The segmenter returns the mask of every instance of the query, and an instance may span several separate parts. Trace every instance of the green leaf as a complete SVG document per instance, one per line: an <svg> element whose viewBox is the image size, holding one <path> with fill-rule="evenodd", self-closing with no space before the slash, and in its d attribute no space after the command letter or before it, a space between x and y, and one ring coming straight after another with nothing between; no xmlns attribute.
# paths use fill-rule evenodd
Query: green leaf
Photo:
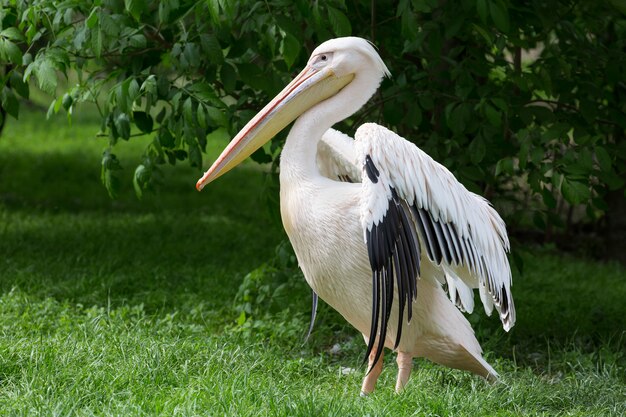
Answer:
<svg viewBox="0 0 626 417"><path fill-rule="evenodd" d="M238 2L231 0L219 0L220 6L227 20L231 20L235 17L234 16L236 10L236 6Z"/></svg>
<svg viewBox="0 0 626 417"><path fill-rule="evenodd" d="M591 173L593 166L593 155L589 148L581 147L578 152L578 162L583 168L587 174Z"/></svg>
<svg viewBox="0 0 626 417"><path fill-rule="evenodd" d="M525 170L527 164L530 147L532 142L528 136L529 135L522 135L520 132L520 141L521 139L520 150L518 156L520 169Z"/></svg>
<svg viewBox="0 0 626 417"><path fill-rule="evenodd" d="M55 111L56 104L58 100L53 100L50 104L47 111L46 118L46 119L50 119L56 112Z"/></svg>
<svg viewBox="0 0 626 417"><path fill-rule="evenodd" d="M552 209L556 208L556 200L553 195L552 191L546 187L545 187L541 189L541 194L543 198L544 203L547 207Z"/></svg>
<svg viewBox="0 0 626 417"><path fill-rule="evenodd" d="M509 16L508 11L505 5L499 0L492 1L489 2L489 9L491 17L493 20L495 25L500 31L504 33L508 33L510 28Z"/></svg>
<svg viewBox="0 0 626 417"><path fill-rule="evenodd" d="M239 63L237 66L239 74L244 83L253 88L258 90L262 90L268 86L266 80L262 75L263 71L263 68L259 66L252 63L243 62L245 63Z"/></svg>
<svg viewBox="0 0 626 417"><path fill-rule="evenodd" d="M165 148L171 149L175 147L175 139L174 137L169 130L170 129L164 128L163 127L159 130L158 139L158 140L161 146Z"/></svg>
<svg viewBox="0 0 626 417"><path fill-rule="evenodd" d="M187 124L189 124L193 123L193 104L190 96L185 101L183 105L183 115Z"/></svg>
<svg viewBox="0 0 626 417"><path fill-rule="evenodd" d="M130 139L130 131L131 129L129 117L126 113L120 113L115 120L115 127L120 137L126 140Z"/></svg>
<svg viewBox="0 0 626 417"><path fill-rule="evenodd" d="M184 45L183 54L186 62L193 67L198 67L200 64L200 55L201 57L200 49L196 43L188 42Z"/></svg>
<svg viewBox="0 0 626 417"><path fill-rule="evenodd" d="M224 103L219 99L214 89L215 87L209 83L201 82L195 82L192 84L188 85L187 90L196 100L205 104L211 104L223 107Z"/></svg>
<svg viewBox="0 0 626 417"><path fill-rule="evenodd" d="M432 95L427 92L424 92L418 96L418 100L420 105L422 109L429 111L434 109L434 99L433 101Z"/></svg>
<svg viewBox="0 0 626 417"><path fill-rule="evenodd" d="M495 171L495 175L496 177L500 175L501 173L505 173L509 175L513 175L514 171L514 163L512 158L507 157L499 160L496 165Z"/></svg>
<svg viewBox="0 0 626 417"><path fill-rule="evenodd" d="M115 102L117 106L120 111L125 112L129 111L129 106L132 102L129 100L129 96L128 91L130 83L130 78L118 84L115 88Z"/></svg>
<svg viewBox="0 0 626 417"><path fill-rule="evenodd" d="M404 38L410 41L414 41L417 37L420 28L417 17L414 13L409 11L402 14L401 17L401 33Z"/></svg>
<svg viewBox="0 0 626 417"><path fill-rule="evenodd" d="M101 57L103 45L103 34L98 24L97 28L92 30L91 35L91 47L94 54L97 58Z"/></svg>
<svg viewBox="0 0 626 417"><path fill-rule="evenodd" d="M282 40L280 47L280 51L286 64L289 70L295 62L299 54L301 47L300 43L295 37L288 33L286 33Z"/></svg>
<svg viewBox="0 0 626 417"><path fill-rule="evenodd" d="M469 103L461 103L456 106L449 112L448 119L448 125L451 130L456 134L460 134L465 130L467 122L468 122L471 116L471 109Z"/></svg>
<svg viewBox="0 0 626 417"><path fill-rule="evenodd" d="M552 172L551 180L552 186L553 186L555 190L560 190L561 184L563 179L563 175L559 172Z"/></svg>
<svg viewBox="0 0 626 417"><path fill-rule="evenodd" d="M161 24L165 24L169 23L169 18L171 10L169 2L165 1L160 1L159 4L158 8L158 12L159 20Z"/></svg>
<svg viewBox="0 0 626 417"><path fill-rule="evenodd" d="M16 65L22 65L22 52L20 48L16 44L11 41L7 39L0 39L0 59L7 61Z"/></svg>
<svg viewBox="0 0 626 417"><path fill-rule="evenodd" d="M148 114L144 112L140 111L134 111L133 114L133 118L136 126L144 133L151 133L153 129L153 121L152 117Z"/></svg>
<svg viewBox="0 0 626 417"><path fill-rule="evenodd" d="M120 21L113 16L107 13L101 13L99 21L99 27L103 33L107 35L108 37L113 38L117 37L120 33L122 29L122 25L120 25Z"/></svg>
<svg viewBox="0 0 626 417"><path fill-rule="evenodd" d="M333 7L329 6L327 11L330 23L334 33L339 37L351 35L352 31L350 22L343 12Z"/></svg>
<svg viewBox="0 0 626 417"><path fill-rule="evenodd" d="M411 5L409 0L400 0L397 7L395 17L400 17L404 13L409 12L411 9Z"/></svg>
<svg viewBox="0 0 626 417"><path fill-rule="evenodd" d="M224 126L224 127L228 126L228 121L224 111L217 108L211 106L207 106L206 109L209 120L213 122L214 125L220 126Z"/></svg>
<svg viewBox="0 0 626 417"><path fill-rule="evenodd" d="M605 183L608 188L613 191L624 187L625 182L623 178L619 175L615 173L616 172L612 169L609 171L604 171L600 173L600 177L601 181Z"/></svg>
<svg viewBox="0 0 626 417"><path fill-rule="evenodd" d="M200 42L202 49L207 55L211 63L218 65L223 63L224 59L223 53L220 45L218 40L216 36L206 34L202 34L200 37Z"/></svg>
<svg viewBox="0 0 626 417"><path fill-rule="evenodd" d="M486 44L491 46L493 43L493 39L490 33L480 26L476 25L477 24L472 23L472 26L475 31L482 36L486 43Z"/></svg>
<svg viewBox="0 0 626 417"><path fill-rule="evenodd" d="M206 112L203 104L199 104L197 109L196 118L197 116L198 125L203 129L207 129L208 125L207 124L206 116Z"/></svg>
<svg viewBox="0 0 626 417"><path fill-rule="evenodd" d="M12 90L5 86L2 90L1 98L2 108L10 115L17 119L19 115L19 102L16 97Z"/></svg>
<svg viewBox="0 0 626 417"><path fill-rule="evenodd" d="M51 95L55 95L56 91L57 83L57 79L56 70L50 60L44 58L44 59L37 61L37 65L35 67L34 72L37 78L39 88L45 92Z"/></svg>
<svg viewBox="0 0 626 417"><path fill-rule="evenodd" d="M14 91L24 98L28 100L29 98L29 87L28 83L24 82L22 74L15 70L14 69L11 73L9 80L9 84Z"/></svg>
<svg viewBox="0 0 626 417"><path fill-rule="evenodd" d="M221 68L220 73L220 78L225 91L228 93L232 92L235 88L236 84L237 76L235 69L228 63L224 63Z"/></svg>
<svg viewBox="0 0 626 417"><path fill-rule="evenodd" d="M55 114L59 112L63 104L63 96L59 96L54 102L54 112Z"/></svg>
<svg viewBox="0 0 626 417"><path fill-rule="evenodd" d="M210 16L213 21L216 25L220 23L220 10L219 1L217 0L206 0L206 4L208 7Z"/></svg>
<svg viewBox="0 0 626 417"><path fill-rule="evenodd" d="M30 66L30 65L33 61L32 54L28 52L27 52L23 55L22 60L22 65L25 66ZM25 77L27 76L23 76ZM25 79L27 78L23 78Z"/></svg>
<svg viewBox="0 0 626 417"><path fill-rule="evenodd" d="M197 143L193 143L189 145L189 162L192 167L201 168L202 166L202 155L201 150L198 144Z"/></svg>
<svg viewBox="0 0 626 417"><path fill-rule="evenodd" d="M595 156L599 167L601 171L611 171L612 163L612 159L611 157L604 147L596 146L595 149Z"/></svg>
<svg viewBox="0 0 626 417"><path fill-rule="evenodd" d="M580 204L586 202L590 197L590 190L588 185L577 181L571 180L564 176L561 186L561 190L562 194L566 201L572 204Z"/></svg>
<svg viewBox="0 0 626 417"><path fill-rule="evenodd" d="M478 15L482 23L487 23L488 13L488 5L487 0L477 0L476 5Z"/></svg>
<svg viewBox="0 0 626 417"><path fill-rule="evenodd" d="M147 44L147 42L146 37L142 34L136 34L131 36L129 40L129 44L132 48L137 49L142 49L146 48Z"/></svg>
<svg viewBox="0 0 626 417"><path fill-rule="evenodd" d="M156 95L157 93L157 85L156 78L154 74L151 74L151 75L147 77L145 81L141 84L140 90L141 92L145 92Z"/></svg>
<svg viewBox="0 0 626 417"><path fill-rule="evenodd" d="M111 171L103 168L101 174L101 180L111 199L116 199L119 193L120 183L119 178Z"/></svg>
<svg viewBox="0 0 626 417"><path fill-rule="evenodd" d="M135 170L133 178L133 185L137 198L142 199L144 189L146 189L151 177L151 173L149 169L144 165L140 163Z"/></svg>
<svg viewBox="0 0 626 417"><path fill-rule="evenodd" d="M545 156L544 148L540 147L534 147L531 152L530 159L535 165L539 165L543 160Z"/></svg>
<svg viewBox="0 0 626 417"><path fill-rule="evenodd" d="M83 26L81 27L76 29L73 39L72 43L75 49L80 50L82 49L84 44L87 39L87 36L89 32L89 28L87 26Z"/></svg>
<svg viewBox="0 0 626 417"><path fill-rule="evenodd" d="M101 163L101 181L107 190L110 197L114 199L117 198L118 193L119 189L119 179L113 172L121 169L121 165L117 159L116 155L112 154L109 149L104 151L103 156Z"/></svg>
<svg viewBox="0 0 626 417"><path fill-rule="evenodd" d="M20 42L24 42L27 40L26 39L22 32L21 32L15 27L8 27L0 32L0 37L2 37L16 41Z"/></svg>
<svg viewBox="0 0 626 417"><path fill-rule="evenodd" d="M483 159L486 153L486 147L482 135L477 135L474 139L470 144L468 149L470 157L472 163L476 165L480 163Z"/></svg>
<svg viewBox="0 0 626 417"><path fill-rule="evenodd" d="M502 123L501 116L497 109L494 108L491 104L487 103L486 103L484 107L485 115L490 124L495 127L500 127Z"/></svg>
<svg viewBox="0 0 626 417"><path fill-rule="evenodd" d="M145 0L124 0L126 10L131 14L136 21L139 21L141 16L142 11L147 9L147 5Z"/></svg>
<svg viewBox="0 0 626 417"><path fill-rule="evenodd" d="M73 103L73 99L71 95L67 93L65 93L62 98L62 104L63 108L68 112Z"/></svg>
<svg viewBox="0 0 626 417"><path fill-rule="evenodd" d="M181 161L187 158L187 153L186 151L181 149L178 149L174 151L173 152L177 160L181 160Z"/></svg>
<svg viewBox="0 0 626 417"><path fill-rule="evenodd" d="M101 7L97 6L92 9L92 10L90 14L86 20L86 24L89 29L94 29L98 23L99 19L99 14L100 8Z"/></svg>
<svg viewBox="0 0 626 417"><path fill-rule="evenodd" d="M136 79L134 78L133 77L128 85L128 100L132 107L132 102L138 99L139 91L140 88L138 83Z"/></svg>

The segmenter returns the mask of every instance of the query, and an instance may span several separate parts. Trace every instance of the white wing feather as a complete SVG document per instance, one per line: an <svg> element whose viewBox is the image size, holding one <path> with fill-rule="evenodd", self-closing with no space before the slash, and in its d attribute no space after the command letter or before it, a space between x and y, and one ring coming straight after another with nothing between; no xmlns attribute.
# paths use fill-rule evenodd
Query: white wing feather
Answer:
<svg viewBox="0 0 626 417"><path fill-rule="evenodd" d="M380 174L379 181L375 184L363 177L365 200L361 220L365 230L378 223L383 216L392 189L414 209L414 215L429 215L429 225L434 226L432 238L448 255L448 259L439 258L437 262L445 274L451 298L464 310L471 311L473 307L473 296L470 288L478 288L486 313L490 314L494 304L499 312L505 329L509 330L515 322L515 311L511 294L511 272L506 254L509 250L509 243L504 222L486 199L471 192L458 182L451 172L411 143L385 128L375 124L370 123L360 126L355 135L357 166L364 167L368 155ZM422 240L426 240L426 236L421 236Z"/></svg>
<svg viewBox="0 0 626 417"><path fill-rule="evenodd" d="M317 156L317 164L321 174L329 179L356 182L361 182L361 170L356 164L356 156L354 143L354 139L345 134L333 129L328 129L318 143Z"/></svg>

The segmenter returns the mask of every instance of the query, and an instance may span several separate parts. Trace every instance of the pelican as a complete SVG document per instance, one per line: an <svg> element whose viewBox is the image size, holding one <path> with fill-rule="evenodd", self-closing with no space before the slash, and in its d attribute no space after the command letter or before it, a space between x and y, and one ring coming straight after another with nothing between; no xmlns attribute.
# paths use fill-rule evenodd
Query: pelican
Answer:
<svg viewBox="0 0 626 417"><path fill-rule="evenodd" d="M395 388L399 393L408 382L414 357L423 357L445 366L470 371L489 380L496 380L498 373L482 358L482 350L469 323L461 312L472 312L474 305L474 288L478 290L485 312L489 315L495 307L507 332L515 323L515 310L511 293L511 272L507 257L509 243L504 222L487 200L469 191L445 168L417 147L386 128L370 123L359 126L353 138L332 129L333 125L352 115L368 101L389 71L373 46L366 40L354 36L328 40L315 49L305 68L236 135L195 186L199 190L240 163L294 120L280 158L280 204L282 221L306 280L313 291L315 307L318 296L335 309L362 334L367 345L366 359L368 366L361 388L361 396L371 393L382 370L384 348L397 351L398 374Z"/></svg>

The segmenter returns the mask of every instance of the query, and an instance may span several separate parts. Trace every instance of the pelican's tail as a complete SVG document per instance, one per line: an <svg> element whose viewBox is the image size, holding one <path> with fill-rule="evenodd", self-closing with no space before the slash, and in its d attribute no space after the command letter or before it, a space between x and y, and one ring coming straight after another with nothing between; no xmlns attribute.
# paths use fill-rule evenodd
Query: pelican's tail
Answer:
<svg viewBox="0 0 626 417"><path fill-rule="evenodd" d="M490 381L495 381L499 378L497 372L485 360L482 356L482 350L467 319L455 306L446 295L442 288L437 285L429 286L423 285L419 288L430 294L424 294L423 301L428 303L428 319L432 327L430 334L425 335L418 343L419 355L445 366L470 371Z"/></svg>

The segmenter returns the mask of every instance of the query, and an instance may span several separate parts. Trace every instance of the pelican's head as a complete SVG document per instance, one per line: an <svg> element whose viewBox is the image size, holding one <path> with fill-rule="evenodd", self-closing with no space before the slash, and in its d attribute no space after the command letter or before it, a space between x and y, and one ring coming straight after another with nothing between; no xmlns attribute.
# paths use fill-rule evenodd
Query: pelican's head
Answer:
<svg viewBox="0 0 626 417"><path fill-rule="evenodd" d="M370 42L362 38L356 37L343 37L326 41L317 47L313 52L307 64L307 67L325 67L331 69L339 76L341 76L349 73L354 75L366 73L379 81L382 77L391 75L374 47Z"/></svg>
<svg viewBox="0 0 626 417"><path fill-rule="evenodd" d="M359 92L364 98L353 111L357 110L374 92L384 76L389 75L389 71L372 45L366 40L356 37L345 37L326 41L314 50L305 68L268 104L254 117L246 125L233 139L210 168L196 184L196 188L200 191L206 185L239 164L299 116L315 105L335 95L349 84L358 82L371 91Z"/></svg>

